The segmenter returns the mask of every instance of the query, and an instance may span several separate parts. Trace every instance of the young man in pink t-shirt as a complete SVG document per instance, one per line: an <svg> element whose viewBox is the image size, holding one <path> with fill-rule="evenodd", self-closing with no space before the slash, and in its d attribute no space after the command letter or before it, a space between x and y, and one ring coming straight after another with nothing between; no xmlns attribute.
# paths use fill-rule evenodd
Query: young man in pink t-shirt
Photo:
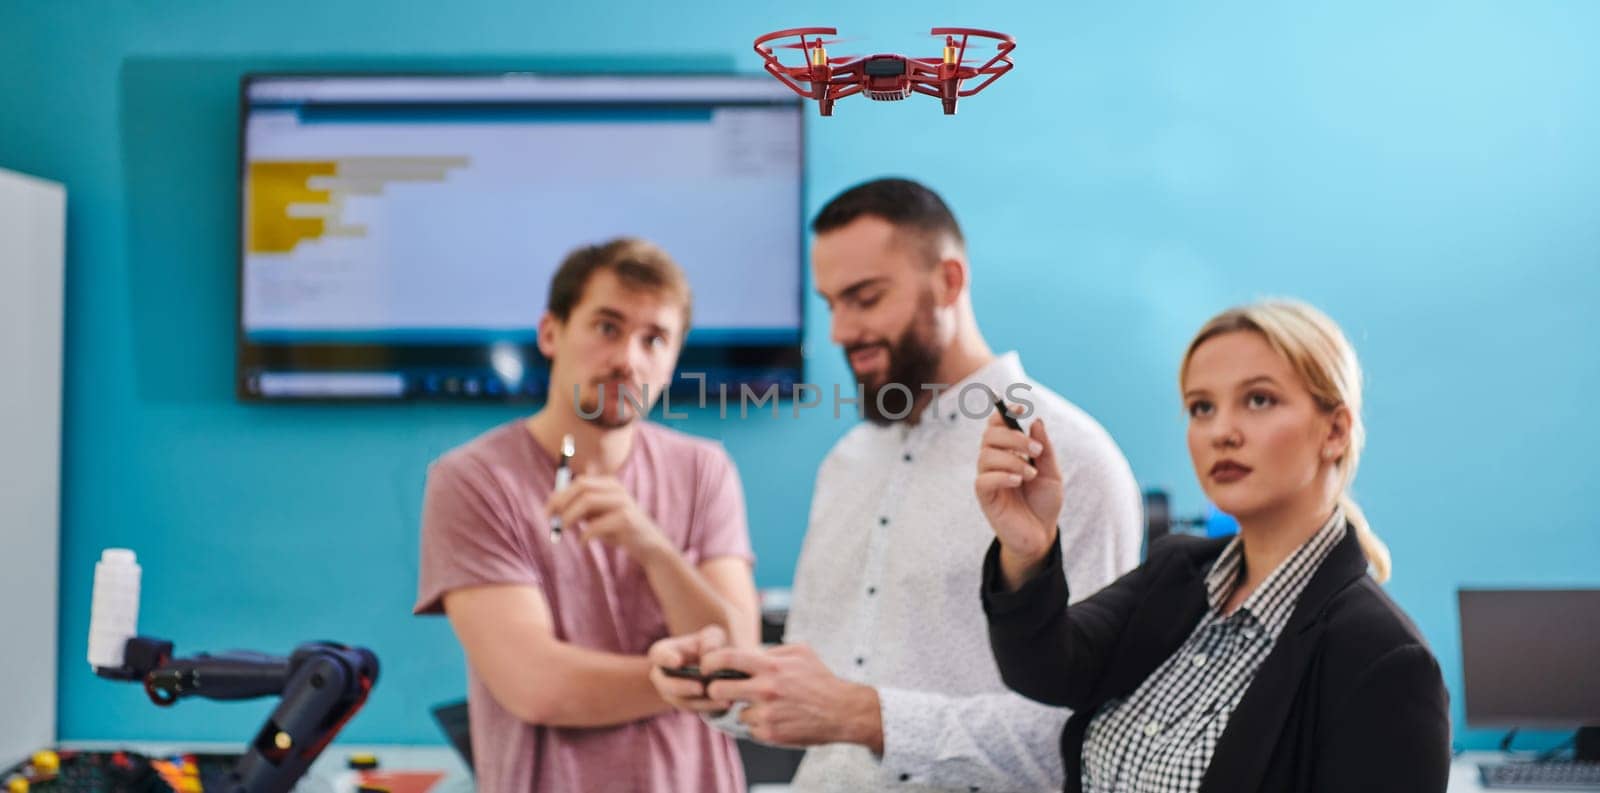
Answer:
<svg viewBox="0 0 1600 793"><path fill-rule="evenodd" d="M744 791L738 750L729 738L662 700L650 682L646 651L657 639L718 625L749 647L758 644L758 610L743 496L737 472L720 445L653 424L640 415L669 386L690 317L690 293L683 273L662 250L642 240L622 239L574 251L556 272L538 335L539 350L550 359L549 401L535 416L500 426L442 456L430 467L423 511L417 614L446 614L467 655L472 743L478 789L487 793L539 791ZM575 438L571 486L553 494L565 435ZM550 530L557 515L565 528L558 540Z"/></svg>

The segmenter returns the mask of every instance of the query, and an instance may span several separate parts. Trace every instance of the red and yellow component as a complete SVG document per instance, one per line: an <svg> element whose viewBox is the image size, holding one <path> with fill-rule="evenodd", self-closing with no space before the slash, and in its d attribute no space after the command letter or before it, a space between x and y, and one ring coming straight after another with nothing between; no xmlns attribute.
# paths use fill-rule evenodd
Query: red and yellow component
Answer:
<svg viewBox="0 0 1600 793"><path fill-rule="evenodd" d="M828 57L824 48L820 44L812 49L812 61L811 65L814 67L823 67L828 65Z"/></svg>
<svg viewBox="0 0 1600 793"><path fill-rule="evenodd" d="M152 760L151 765L165 782L177 793L203 793L197 764L192 756L167 760Z"/></svg>
<svg viewBox="0 0 1600 793"><path fill-rule="evenodd" d="M33 754L30 759L30 766L32 770L32 775L35 781L45 781L53 779L58 775L61 763L59 755L55 752L50 750L43 750Z"/></svg>

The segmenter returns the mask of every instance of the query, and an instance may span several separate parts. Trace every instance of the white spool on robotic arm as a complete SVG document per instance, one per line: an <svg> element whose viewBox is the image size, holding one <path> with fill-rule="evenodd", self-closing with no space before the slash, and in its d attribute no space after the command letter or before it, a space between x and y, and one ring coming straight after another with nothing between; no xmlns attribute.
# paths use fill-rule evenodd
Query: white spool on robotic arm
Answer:
<svg viewBox="0 0 1600 793"><path fill-rule="evenodd" d="M168 707L187 695L217 700L236 700L281 694L282 700L250 744L224 785L228 793L287 793L347 721L362 707L378 675L378 658L367 649L326 642L301 643L288 658L244 651L173 658L173 642L137 635L138 571L132 551L109 549L96 569L94 611L91 617L89 660L96 674L107 679L140 681L155 704Z"/></svg>

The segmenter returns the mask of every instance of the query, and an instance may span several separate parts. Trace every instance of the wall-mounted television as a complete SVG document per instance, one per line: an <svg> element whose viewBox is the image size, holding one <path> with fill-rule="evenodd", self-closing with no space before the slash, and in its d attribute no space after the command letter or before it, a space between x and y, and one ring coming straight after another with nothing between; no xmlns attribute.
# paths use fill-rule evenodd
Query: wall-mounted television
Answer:
<svg viewBox="0 0 1600 793"><path fill-rule="evenodd" d="M800 99L766 75L516 75L249 75L241 86L241 214L236 391L241 400L541 400L547 391L547 365L534 344L551 274L576 247L620 236L640 236L661 245L686 270L695 296L694 319L680 361L674 393L700 393L699 373L713 393L721 383L789 395L802 378L803 113Z"/></svg>

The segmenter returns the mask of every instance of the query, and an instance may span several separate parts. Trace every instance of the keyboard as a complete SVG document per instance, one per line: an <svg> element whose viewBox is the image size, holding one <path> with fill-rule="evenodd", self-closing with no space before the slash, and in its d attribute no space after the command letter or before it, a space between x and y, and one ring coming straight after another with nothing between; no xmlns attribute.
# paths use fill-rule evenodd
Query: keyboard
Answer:
<svg viewBox="0 0 1600 793"><path fill-rule="evenodd" d="M1523 762L1519 763L1484 763L1479 766L1482 786L1486 788L1600 791L1600 763L1550 762Z"/></svg>

